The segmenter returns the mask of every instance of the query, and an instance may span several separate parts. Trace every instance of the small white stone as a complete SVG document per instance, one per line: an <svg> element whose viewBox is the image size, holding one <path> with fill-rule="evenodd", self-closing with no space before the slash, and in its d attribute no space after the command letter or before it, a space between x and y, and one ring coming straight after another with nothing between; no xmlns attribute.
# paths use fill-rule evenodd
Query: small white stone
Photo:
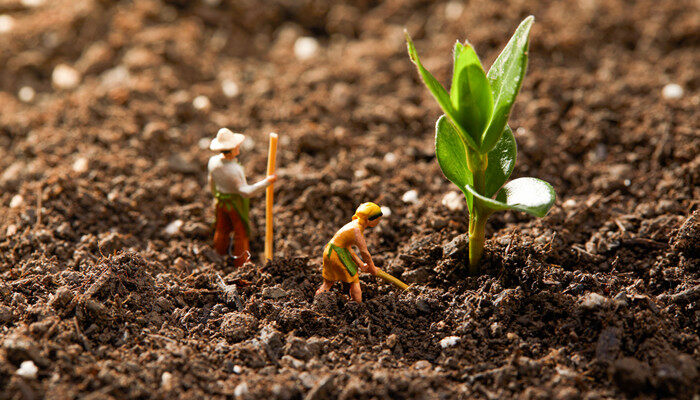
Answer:
<svg viewBox="0 0 700 400"><path fill-rule="evenodd" d="M18 92L18 97L22 102L29 103L33 101L35 97L36 93L34 89L33 88L28 86L23 86Z"/></svg>
<svg viewBox="0 0 700 400"><path fill-rule="evenodd" d="M454 191L450 191L444 195L441 201L442 205L446 206L450 211L458 211L464 209L464 205L463 196L461 193Z"/></svg>
<svg viewBox="0 0 700 400"><path fill-rule="evenodd" d="M460 1L451 1L446 4L444 11L445 11L445 18L449 20L456 20L460 18L463 12L464 8L464 4Z"/></svg>
<svg viewBox="0 0 700 400"><path fill-rule="evenodd" d="M180 229L183 225L183 221L178 219L173 221L166 226L164 230L164 233L169 236L172 236L180 232Z"/></svg>
<svg viewBox="0 0 700 400"><path fill-rule="evenodd" d="M73 89L78 86L81 78L79 73L75 69L68 65L64 64L58 64L54 69L52 75L52 81L55 86L60 89Z"/></svg>
<svg viewBox="0 0 700 400"><path fill-rule="evenodd" d="M366 169L362 168L355 170L354 175L355 177L360 179L364 178L368 175L368 171Z"/></svg>
<svg viewBox="0 0 700 400"><path fill-rule="evenodd" d="M406 203L417 203L418 201L418 192L414 189L413 189L406 192L402 195L402 201Z"/></svg>
<svg viewBox="0 0 700 400"><path fill-rule="evenodd" d="M203 95L202 95L195 97L192 103L194 108L198 110L204 110L209 108L211 104L209 98Z"/></svg>
<svg viewBox="0 0 700 400"><path fill-rule="evenodd" d="M234 365L233 370L234 373L237 374L241 374L243 371L242 367L239 365Z"/></svg>
<svg viewBox="0 0 700 400"><path fill-rule="evenodd" d="M16 234L18 229L16 225L14 224L9 224L6 230L6 237L10 237Z"/></svg>
<svg viewBox="0 0 700 400"><path fill-rule="evenodd" d="M662 90L662 96L666 99L678 99L682 97L684 92L683 88L679 84L671 83L664 86Z"/></svg>
<svg viewBox="0 0 700 400"><path fill-rule="evenodd" d="M602 307L608 303L608 298L596 293L593 292L586 294L582 302L582 307L592 309Z"/></svg>
<svg viewBox="0 0 700 400"><path fill-rule="evenodd" d="M88 171L89 164L88 159L84 157L79 157L81 158L76 159L72 166L73 171L77 173L83 173Z"/></svg>
<svg viewBox="0 0 700 400"><path fill-rule="evenodd" d="M21 0L20 2L23 6L27 7L32 8L38 7L44 4L45 0Z"/></svg>
<svg viewBox="0 0 700 400"><path fill-rule="evenodd" d="M440 346L444 349L446 348L455 346L460 340L460 337L456 336L449 336L444 338L439 342Z"/></svg>
<svg viewBox="0 0 700 400"><path fill-rule="evenodd" d="M225 79L227 80L222 81L221 85L223 94L228 98L232 98L236 97L239 93L239 87L237 83L231 80Z"/></svg>
<svg viewBox="0 0 700 400"><path fill-rule="evenodd" d="M38 368L32 360L28 360L22 362L19 368L16 370L16 374L24 378L33 379L37 378Z"/></svg>
<svg viewBox="0 0 700 400"><path fill-rule="evenodd" d="M13 17L9 15L3 14L4 15L0 15L0 34L9 32L13 29L15 25L15 21Z"/></svg>
<svg viewBox="0 0 700 400"><path fill-rule="evenodd" d="M161 388L167 391L171 391L173 388L173 376L171 373L167 372L163 372L162 376L161 377Z"/></svg>
<svg viewBox="0 0 700 400"><path fill-rule="evenodd" d="M392 212L392 210L387 206L381 206L380 208L383 215L385 217L391 216Z"/></svg>
<svg viewBox="0 0 700 400"><path fill-rule="evenodd" d="M9 204L10 208L16 208L21 207L24 203L24 201L23 196L22 196L18 194L14 196L13 196Z"/></svg>
<svg viewBox="0 0 700 400"><path fill-rule="evenodd" d="M207 138L203 138L198 141L198 146L199 148L204 150L209 149L211 141L211 139Z"/></svg>
<svg viewBox="0 0 700 400"><path fill-rule="evenodd" d="M241 398L247 395L248 393L248 385L244 382L243 382L239 384L234 388L234 396L237 398Z"/></svg>
<svg viewBox="0 0 700 400"><path fill-rule="evenodd" d="M247 136L244 140L241 145L241 148L245 151L249 151L254 149L255 145L255 143L253 139Z"/></svg>
<svg viewBox="0 0 700 400"><path fill-rule="evenodd" d="M391 164L395 163L397 159L397 157L394 153L390 152L386 154L385 153L384 160L385 162Z"/></svg>
<svg viewBox="0 0 700 400"><path fill-rule="evenodd" d="M130 73L127 67L123 65L118 66L113 68L102 73L100 77L103 86L108 89L118 87L127 84L130 79Z"/></svg>
<svg viewBox="0 0 700 400"><path fill-rule="evenodd" d="M319 50L319 46L318 42L315 38L311 37L300 37L295 41L294 46L294 53L298 60L307 60L315 56Z"/></svg>
<svg viewBox="0 0 700 400"><path fill-rule="evenodd" d="M565 209L572 209L577 206L577 201L574 199L568 199L562 203L562 207Z"/></svg>

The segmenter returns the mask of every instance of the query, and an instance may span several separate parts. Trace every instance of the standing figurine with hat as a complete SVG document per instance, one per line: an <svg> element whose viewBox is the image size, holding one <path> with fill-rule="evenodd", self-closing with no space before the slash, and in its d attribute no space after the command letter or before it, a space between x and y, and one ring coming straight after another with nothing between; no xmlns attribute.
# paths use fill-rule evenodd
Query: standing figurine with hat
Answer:
<svg viewBox="0 0 700 400"><path fill-rule="evenodd" d="M250 258L249 239L250 232L249 211L249 199L262 192L278 178L275 174L271 174L261 181L254 184L247 183L243 168L237 160L240 150L240 146L246 137L239 133L234 133L226 128L221 128L210 144L210 150L221 153L210 158L208 164L208 178L210 187L216 202L216 218L214 238L214 248L220 255L229 254L230 236L233 231L233 251L234 265L239 268Z"/></svg>
<svg viewBox="0 0 700 400"><path fill-rule="evenodd" d="M316 295L328 291L337 280L350 284L349 294L352 299L358 302L362 302L362 294L359 281L359 270L372 274L404 290L408 288L406 284L375 266L366 244L363 232L368 227L377 227L383 214L380 207L376 204L371 202L365 202L358 207L350 222L340 228L325 247L323 253L323 265L322 269L323 285L316 291ZM352 247L357 247L360 253L360 257L353 251Z"/></svg>

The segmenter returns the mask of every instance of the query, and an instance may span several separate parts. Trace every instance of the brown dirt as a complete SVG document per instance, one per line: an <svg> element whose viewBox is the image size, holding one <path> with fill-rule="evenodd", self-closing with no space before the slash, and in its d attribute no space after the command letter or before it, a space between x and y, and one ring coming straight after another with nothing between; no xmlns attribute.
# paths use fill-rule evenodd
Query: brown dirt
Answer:
<svg viewBox="0 0 700 400"><path fill-rule="evenodd" d="M0 13L15 17L15 28L0 39L0 398L330 398L697 398L700 361L699 181L700 28L696 1L662 1L468 2L460 19L446 19L446 3L415 0L335 2L278 0L225 2L215 7L199 1L52 1L31 9L14 0L1 0ZM548 217L538 220L516 213L501 213L490 219L483 276L467 277L461 236L466 230L464 211L449 211L440 201L454 187L442 177L432 150L433 125L439 112L406 56L402 28L410 30L428 67L446 82L451 70L450 49L456 38L469 38L489 66L519 21L528 14L535 14L529 73L510 121L520 145L515 176L536 176L553 183L560 198ZM256 141L241 157L252 180L265 173L267 132L281 133L276 227L277 260L266 266L257 256L262 248L258 234L254 262L238 270L210 250L211 199L205 188L205 163L211 153L197 145L222 126L242 131ZM322 246L363 200L389 206L393 214L366 236L378 265L416 285L415 290L403 293L363 275L364 304L351 303L341 288L315 298ZM75 90L53 89L51 73L60 62L76 67L83 79ZM317 37L320 53L308 61L297 61L291 48L300 34ZM685 88L681 99L663 99L662 88L671 81ZM17 376L15 370L29 359L39 368L36 379ZM238 83L241 94L229 99L221 91L224 78ZM263 202L257 199L251 216L260 233L263 221ZM37 91L32 103L20 102L17 93L26 85ZM191 102L199 94L211 99L211 107L197 111ZM419 191L419 202L407 205L400 199L409 188ZM178 233L167 235L163 229L174 220L185 221ZM441 339L457 336L454 346L441 348Z"/></svg>

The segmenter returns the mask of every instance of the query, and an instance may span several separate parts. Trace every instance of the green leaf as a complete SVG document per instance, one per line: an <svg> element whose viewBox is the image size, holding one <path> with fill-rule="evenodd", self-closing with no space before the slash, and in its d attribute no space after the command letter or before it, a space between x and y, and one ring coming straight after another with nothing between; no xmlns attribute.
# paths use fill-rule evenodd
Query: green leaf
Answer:
<svg viewBox="0 0 700 400"><path fill-rule="evenodd" d="M528 59L529 33L535 18L530 16L523 20L506 46L491 67L487 75L494 98L494 111L488 127L483 134L481 152L489 151L497 142L506 124L513 105L522 83L526 70Z"/></svg>
<svg viewBox="0 0 700 400"><path fill-rule="evenodd" d="M493 97L489 82L477 55L472 46L468 43L462 45L458 42L455 46L455 60L450 98L456 111L456 123L473 139L475 143L480 145L482 140L482 134L486 129L490 120L493 109Z"/></svg>
<svg viewBox="0 0 700 400"><path fill-rule="evenodd" d="M546 215L554 203L556 196L554 190L550 184L544 181L534 178L529 177L527 178L519 178L509 182L500 190L495 199L483 196L475 191L471 185L466 186L467 191L470 192L477 202L489 209L493 211L509 209L522 211L538 217L542 217Z"/></svg>
<svg viewBox="0 0 700 400"><path fill-rule="evenodd" d="M498 192L510 176L514 168L517 154L516 142L512 131L507 124L499 141L488 154L488 164L485 173L485 193L482 193L487 197L491 197Z"/></svg>
<svg viewBox="0 0 700 400"><path fill-rule="evenodd" d="M467 165L466 147L460 136L450 120L443 114L438 120L436 124L435 151L438 162L445 176L453 183L464 193L469 211L471 213L473 203L471 194L466 189L466 187L473 184L473 176Z"/></svg>
<svg viewBox="0 0 700 400"><path fill-rule="evenodd" d="M417 68L426 86L436 99L442 109L449 118L457 124L458 122L457 113L447 92L437 79L426 69L423 66L418 56L417 52L409 34L405 31L409 56ZM457 132L464 142L472 148L478 148L473 138L463 131L460 131L461 127L460 127Z"/></svg>

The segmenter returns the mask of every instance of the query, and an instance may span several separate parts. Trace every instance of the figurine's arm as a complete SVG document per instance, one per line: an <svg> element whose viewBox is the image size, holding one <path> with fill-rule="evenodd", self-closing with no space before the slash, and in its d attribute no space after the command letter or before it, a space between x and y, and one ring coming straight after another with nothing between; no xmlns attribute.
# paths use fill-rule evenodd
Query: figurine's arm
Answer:
<svg viewBox="0 0 700 400"><path fill-rule="evenodd" d="M238 185L238 193L244 197L252 197L258 194L271 184L276 180L276 175L271 175L260 181L252 185L248 185L245 180Z"/></svg>
<svg viewBox="0 0 700 400"><path fill-rule="evenodd" d="M360 251L360 254L365 263L361 265L361 269L374 275L376 274L377 269L373 262L371 255L369 252L363 235L359 228L354 228L355 238L355 243Z"/></svg>

